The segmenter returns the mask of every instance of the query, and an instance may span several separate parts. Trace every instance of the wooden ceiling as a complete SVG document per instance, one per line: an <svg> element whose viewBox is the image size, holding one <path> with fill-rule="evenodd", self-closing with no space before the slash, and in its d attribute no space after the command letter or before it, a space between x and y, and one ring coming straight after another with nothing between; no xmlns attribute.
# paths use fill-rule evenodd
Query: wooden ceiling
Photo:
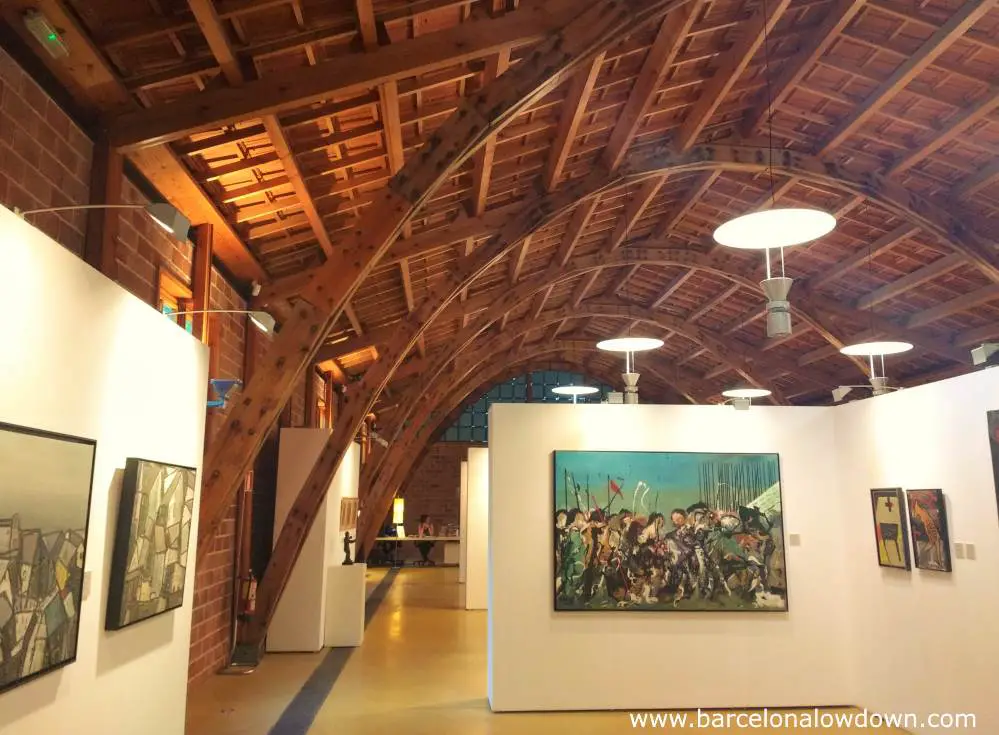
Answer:
<svg viewBox="0 0 999 735"><path fill-rule="evenodd" d="M590 342L628 329L665 338L664 349L639 359L661 392L666 383L693 401L713 401L725 386L748 379L771 387L794 404L827 401L830 387L864 380L860 365L838 354L838 345L869 333L906 339L918 348L887 363L892 381L909 385L969 370L968 348L999 335L999 265L994 234L999 205L999 13L995 0L904 2L899 0L690 0L654 24L640 27L511 120L431 195L356 293L318 357L351 376L364 372L396 325L508 221L546 192L560 192L600 169L607 185L580 198L479 275L428 328L392 385L400 393L441 356L454 354L456 335L486 317L495 322L467 346L484 354L555 339ZM521 61L561 21L562 4L509 0L15 0L3 4L6 22L23 34L22 12L36 6L62 31L72 51L69 63L53 61L35 47L74 96L102 119L110 143L125 151L148 179L196 221L216 224L217 252L236 276L266 284L261 302L277 307L295 294L309 271L330 258L376 196L467 97ZM759 281L764 275L763 255L715 248L710 232L725 219L773 204L815 206L836 213L840 226L826 238L785 252L796 325L792 337L767 340ZM660 157L716 151L704 145L789 151L815 162L810 166L656 165ZM500 314L494 307L512 293L512 307Z"/></svg>

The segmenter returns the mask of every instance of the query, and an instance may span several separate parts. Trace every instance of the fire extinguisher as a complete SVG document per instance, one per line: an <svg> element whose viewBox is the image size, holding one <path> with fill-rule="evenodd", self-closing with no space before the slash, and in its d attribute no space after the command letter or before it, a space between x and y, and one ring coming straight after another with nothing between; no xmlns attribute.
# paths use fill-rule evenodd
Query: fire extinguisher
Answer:
<svg viewBox="0 0 999 735"><path fill-rule="evenodd" d="M257 581L251 569L248 577L243 579L241 585L241 598L240 602L241 608L241 617L248 618L254 615L256 607Z"/></svg>

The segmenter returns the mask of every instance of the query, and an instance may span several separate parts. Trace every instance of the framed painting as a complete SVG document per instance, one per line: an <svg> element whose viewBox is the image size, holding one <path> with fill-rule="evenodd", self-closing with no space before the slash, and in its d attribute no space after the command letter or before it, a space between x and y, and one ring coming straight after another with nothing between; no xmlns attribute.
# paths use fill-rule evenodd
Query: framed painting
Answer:
<svg viewBox="0 0 999 735"><path fill-rule="evenodd" d="M905 519L905 501L901 488L892 488L888 489L871 489L871 498L879 566L909 570L910 564L908 537Z"/></svg>
<svg viewBox="0 0 999 735"><path fill-rule="evenodd" d="M997 500L997 506L999 506L999 410L987 411L987 422L992 461L994 483Z"/></svg>
<svg viewBox="0 0 999 735"><path fill-rule="evenodd" d="M359 498L354 497L341 498L340 511L339 526L340 532L356 531L357 523Z"/></svg>
<svg viewBox="0 0 999 735"><path fill-rule="evenodd" d="M554 609L558 611L787 611L788 605L779 460L778 454L737 454L617 451L555 451L553 507Z"/></svg>
<svg viewBox="0 0 999 735"><path fill-rule="evenodd" d="M96 441L0 423L0 693L76 661Z"/></svg>
<svg viewBox="0 0 999 735"><path fill-rule="evenodd" d="M949 535L944 494L938 488L928 490L908 490L906 494L915 566L919 569L946 572L952 572Z"/></svg>
<svg viewBox="0 0 999 735"><path fill-rule="evenodd" d="M134 458L127 458L113 549L105 629L117 630L180 607L183 603L196 482L196 469Z"/></svg>

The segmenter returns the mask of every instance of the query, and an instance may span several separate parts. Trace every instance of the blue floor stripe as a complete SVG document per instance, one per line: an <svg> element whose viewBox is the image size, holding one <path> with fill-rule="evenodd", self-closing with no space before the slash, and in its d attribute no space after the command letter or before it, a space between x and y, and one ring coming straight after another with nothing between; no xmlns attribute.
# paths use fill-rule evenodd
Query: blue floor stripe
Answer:
<svg viewBox="0 0 999 735"><path fill-rule="evenodd" d="M355 648L331 648L271 729L268 735L305 735L313 723L322 705L326 700ZM365 628L379 608L399 570L391 569L372 592L366 602L365 613Z"/></svg>

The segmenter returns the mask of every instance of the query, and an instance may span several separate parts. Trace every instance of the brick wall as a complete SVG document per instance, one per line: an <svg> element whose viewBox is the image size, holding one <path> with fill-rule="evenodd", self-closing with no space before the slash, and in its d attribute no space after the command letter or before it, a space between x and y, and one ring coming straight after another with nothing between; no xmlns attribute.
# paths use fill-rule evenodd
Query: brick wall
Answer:
<svg viewBox="0 0 999 735"><path fill-rule="evenodd" d="M84 204L88 203L92 142L4 50L0 48L0 203L10 208L25 210ZM86 220L86 212L79 211L32 216L31 222L75 253L82 255Z"/></svg>
<svg viewBox="0 0 999 735"><path fill-rule="evenodd" d="M416 468L407 484L400 491L405 499L406 531L415 532L419 517L424 514L430 515L436 531L440 529L444 524L460 524L460 463L467 458L469 444L453 442L439 442L433 445Z"/></svg>

